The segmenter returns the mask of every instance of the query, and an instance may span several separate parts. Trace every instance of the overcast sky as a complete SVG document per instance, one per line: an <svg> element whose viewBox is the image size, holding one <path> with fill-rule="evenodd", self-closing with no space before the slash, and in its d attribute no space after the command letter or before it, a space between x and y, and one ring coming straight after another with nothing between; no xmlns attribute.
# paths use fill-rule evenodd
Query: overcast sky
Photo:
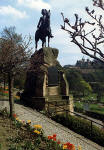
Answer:
<svg viewBox="0 0 104 150"><path fill-rule="evenodd" d="M83 54L81 54L80 49L74 44L70 42L70 39L68 34L64 31L60 29L60 25L63 24L62 18L60 14L62 11L66 17L70 18L71 22L72 20L73 22L74 14L77 13L82 17L85 19L86 17L85 7L88 6L91 8L92 6L92 0L0 0L0 31L2 31L5 26L9 27L11 26L15 26L16 28L16 32L18 33L22 33L24 37L24 35L28 35L30 34L33 38L34 36L39 19L41 15L41 9L45 8L51 10L51 25L52 33L54 36L54 37L50 42L50 46L55 48L59 49L59 53L58 60L59 60L61 65L71 64L75 64L77 60L81 59L83 56ZM35 47L35 43L33 39L33 46ZM39 48L41 45L41 40L39 43ZM36 51L34 50L36 49L34 47L33 52Z"/></svg>

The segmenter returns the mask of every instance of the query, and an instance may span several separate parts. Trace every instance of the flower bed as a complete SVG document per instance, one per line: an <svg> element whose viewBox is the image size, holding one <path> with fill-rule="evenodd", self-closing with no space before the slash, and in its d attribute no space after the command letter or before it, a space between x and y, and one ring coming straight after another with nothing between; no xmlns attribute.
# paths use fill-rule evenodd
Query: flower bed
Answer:
<svg viewBox="0 0 104 150"><path fill-rule="evenodd" d="M44 132L41 125L35 125L31 126L31 120L28 120L27 122L20 120L19 119L16 115L15 113L13 116L13 123L15 124L16 128L23 128L23 127L27 129L28 131L29 132L30 132L32 139L34 136L35 140L32 144L32 147L34 147L34 146L38 148L39 149L41 149L42 146L42 149L47 150L64 150L62 149L67 150L82 150L81 146L78 146L76 149L75 145L68 142L66 143L61 143L61 142L58 138L57 140L57 135L55 134L47 136L49 137L44 137Z"/></svg>
<svg viewBox="0 0 104 150"><path fill-rule="evenodd" d="M5 96L7 96L8 98L9 94L9 90L7 86L6 86L4 91L3 87L0 87L0 95ZM14 98L15 100L19 100L20 98L20 96L15 95Z"/></svg>
<svg viewBox="0 0 104 150"><path fill-rule="evenodd" d="M6 96L8 96L8 90L6 89L4 90L1 86L0 88L0 94Z"/></svg>

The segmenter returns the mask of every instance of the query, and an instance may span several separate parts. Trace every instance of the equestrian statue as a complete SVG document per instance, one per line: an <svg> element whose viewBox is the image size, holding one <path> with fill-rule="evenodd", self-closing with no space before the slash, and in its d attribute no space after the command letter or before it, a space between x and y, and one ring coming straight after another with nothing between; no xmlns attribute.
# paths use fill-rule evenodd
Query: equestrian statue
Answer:
<svg viewBox="0 0 104 150"><path fill-rule="evenodd" d="M46 9L42 9L41 14L42 14L42 18L41 16L38 24L37 27L37 29L35 35L35 47L36 51L37 49L39 38L42 42L42 47L44 47L45 46L46 48L46 37L48 37L48 48L49 46L50 38L53 38L53 36L51 32L50 23L50 9L48 12Z"/></svg>

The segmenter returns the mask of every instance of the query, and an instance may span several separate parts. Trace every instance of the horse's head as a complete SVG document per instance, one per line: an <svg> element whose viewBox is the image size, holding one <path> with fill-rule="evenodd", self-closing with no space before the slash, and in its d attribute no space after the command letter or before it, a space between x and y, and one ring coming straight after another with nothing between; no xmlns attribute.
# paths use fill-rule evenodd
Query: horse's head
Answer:
<svg viewBox="0 0 104 150"><path fill-rule="evenodd" d="M51 10L47 11L46 16L46 18L50 19L50 13L51 15L50 11Z"/></svg>

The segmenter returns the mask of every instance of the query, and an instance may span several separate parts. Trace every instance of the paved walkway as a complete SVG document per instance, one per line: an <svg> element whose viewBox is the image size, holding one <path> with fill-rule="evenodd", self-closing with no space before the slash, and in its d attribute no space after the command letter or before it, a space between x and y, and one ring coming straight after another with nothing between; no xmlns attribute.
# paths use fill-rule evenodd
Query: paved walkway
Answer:
<svg viewBox="0 0 104 150"><path fill-rule="evenodd" d="M63 126L48 118L42 114L32 109L19 104L15 104L15 110L19 118L19 119L27 121L27 120L31 120L32 122L32 124L38 124L42 125L42 127L44 131L46 136L50 135L57 134L57 139L58 139L62 142L69 142L73 144L77 147L79 145L83 146L82 147L82 150L104 150L104 147L102 147L95 143L74 132ZM1 101L0 100L0 105L3 109L3 107L8 107L8 101L3 102Z"/></svg>

